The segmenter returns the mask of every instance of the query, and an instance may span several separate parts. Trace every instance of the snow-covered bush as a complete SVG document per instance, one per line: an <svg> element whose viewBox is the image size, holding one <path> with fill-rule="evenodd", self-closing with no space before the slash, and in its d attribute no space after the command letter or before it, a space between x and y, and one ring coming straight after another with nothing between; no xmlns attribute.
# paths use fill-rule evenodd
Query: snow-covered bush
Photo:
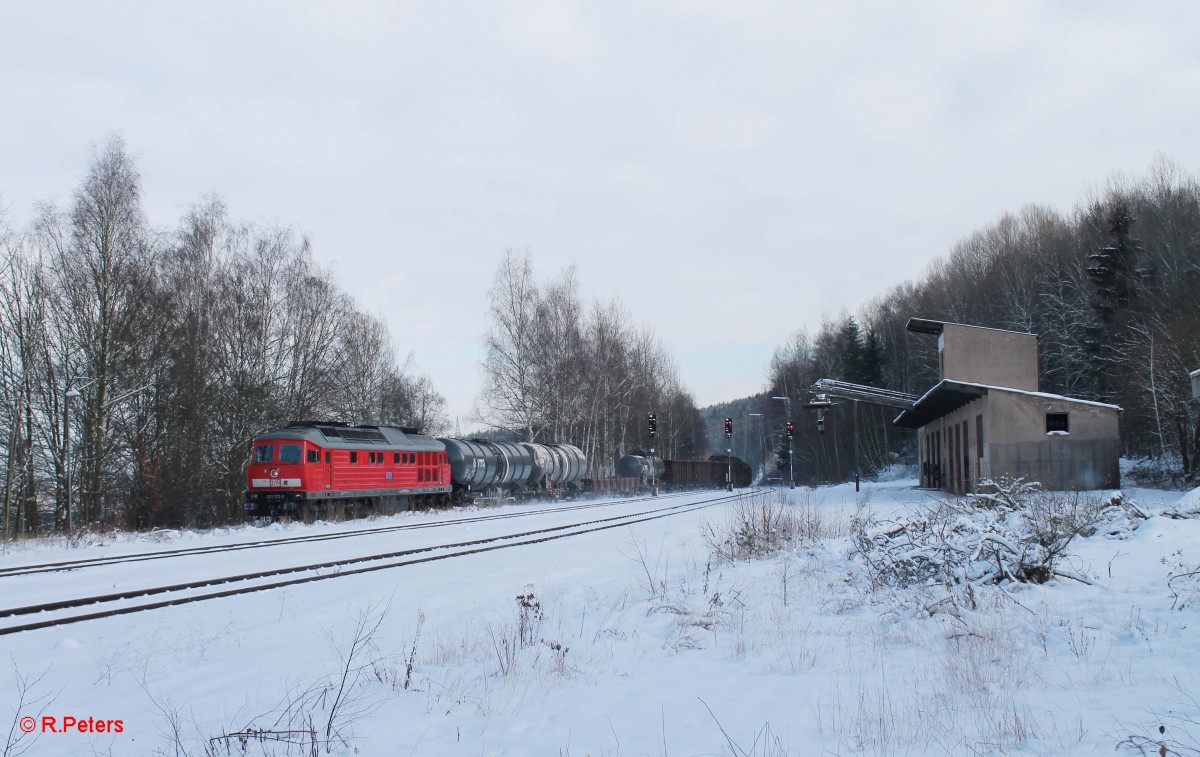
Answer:
<svg viewBox="0 0 1200 757"><path fill-rule="evenodd" d="M962 498L941 500L929 509L886 523L861 522L854 535L858 553L868 566L876 583L891 586L933 585L954 586L1004 582L1043 583L1059 572L1057 564L1072 540L1080 534L1091 535L1106 511L1099 498L1076 492L1045 492L1035 483L1018 480L981 484L981 494Z"/></svg>
<svg viewBox="0 0 1200 757"><path fill-rule="evenodd" d="M822 539L843 534L846 528L813 503L807 491L800 493L798 502L787 502L783 491L756 494L740 500L729 511L723 523L706 522L701 527L704 540L718 562L734 562L762 557L803 544L810 544Z"/></svg>
<svg viewBox="0 0 1200 757"><path fill-rule="evenodd" d="M1121 479L1129 485L1158 488L1185 488L1187 483L1181 460L1177 454L1169 453L1160 457L1131 460L1121 459Z"/></svg>

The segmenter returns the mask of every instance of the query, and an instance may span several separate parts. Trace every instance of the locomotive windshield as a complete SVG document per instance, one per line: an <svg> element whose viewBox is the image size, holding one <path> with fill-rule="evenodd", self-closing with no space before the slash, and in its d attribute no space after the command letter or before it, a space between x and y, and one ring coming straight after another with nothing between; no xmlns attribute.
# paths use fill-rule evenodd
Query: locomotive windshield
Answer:
<svg viewBox="0 0 1200 757"><path fill-rule="evenodd" d="M283 463L299 463L301 460L301 445L297 444L283 444L280 448L280 452L279 461Z"/></svg>
<svg viewBox="0 0 1200 757"><path fill-rule="evenodd" d="M257 463L268 463L272 461L273 455L273 445L256 445L254 453L254 461Z"/></svg>

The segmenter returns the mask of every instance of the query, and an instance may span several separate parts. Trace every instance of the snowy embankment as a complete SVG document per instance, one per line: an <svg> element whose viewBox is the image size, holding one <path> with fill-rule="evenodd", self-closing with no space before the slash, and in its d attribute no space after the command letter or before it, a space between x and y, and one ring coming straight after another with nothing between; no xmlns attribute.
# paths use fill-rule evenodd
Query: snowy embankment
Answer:
<svg viewBox="0 0 1200 757"><path fill-rule="evenodd" d="M896 532L893 523L935 506L935 495L898 483L785 492L789 519L774 521L772 493L762 499L759 523L731 506L535 546L2 638L12 657L0 678L0 715L122 719L122 733L35 733L16 746L35 754L307 754L313 739L336 754L665 755L708 754L1097 754L1124 748L1157 753L1159 740L1182 754L1199 749L1200 589L1200 519L1159 516L1122 520L1069 543L1060 575L1043 584L985 582L956 588L888 582L863 555L863 533ZM1128 489L1125 496L1150 513L1195 511L1176 493ZM0 565L57 557L57 547L45 546L36 554L9 555ZM213 737L254 730L251 742ZM1000 530L958 522L968 535ZM749 529L769 536L756 541L738 537ZM874 530L852 529L870 516Z"/></svg>

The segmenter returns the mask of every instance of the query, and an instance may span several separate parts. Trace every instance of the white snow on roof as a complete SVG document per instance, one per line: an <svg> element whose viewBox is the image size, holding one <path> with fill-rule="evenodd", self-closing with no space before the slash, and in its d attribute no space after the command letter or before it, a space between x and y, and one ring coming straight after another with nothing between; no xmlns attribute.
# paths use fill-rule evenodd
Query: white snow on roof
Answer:
<svg viewBox="0 0 1200 757"><path fill-rule="evenodd" d="M989 391L998 391L1035 397L1041 399L1110 408L1123 412L1122 408L1117 405L1068 397L1061 395L1015 389L1016 388L985 385L948 379L944 379L919 398L916 404L917 406L928 397L936 392L946 384L978 388Z"/></svg>

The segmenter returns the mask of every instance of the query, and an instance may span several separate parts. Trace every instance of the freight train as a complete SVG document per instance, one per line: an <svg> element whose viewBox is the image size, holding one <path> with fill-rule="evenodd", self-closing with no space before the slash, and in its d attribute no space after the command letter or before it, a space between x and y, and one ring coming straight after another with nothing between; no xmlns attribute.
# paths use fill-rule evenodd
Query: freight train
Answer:
<svg viewBox="0 0 1200 757"><path fill-rule="evenodd" d="M617 462L616 471L618 476L637 476L647 487L657 481L665 490L673 490L693 488L722 488L726 486L731 474L734 488L745 488L751 485L753 475L751 466L738 458L725 455L714 455L703 461L677 460L664 460L636 449L633 454L622 457Z"/></svg>
<svg viewBox="0 0 1200 757"><path fill-rule="evenodd" d="M419 433L416 429L387 426L355 426L338 422L294 422L287 427L257 436L252 444L244 509L248 516L292 515L317 508L326 503L411 508L466 502L484 494L569 496L581 490L587 465L583 452L574 446L436 438Z"/></svg>
<svg viewBox="0 0 1200 757"><path fill-rule="evenodd" d="M724 487L730 465L722 455L704 461L666 461L645 454L624 456L616 463L617 478L587 478L587 460L580 448L567 444L515 443L475 439L437 438L419 433L416 429L388 426L358 426L334 422L302 421L255 437L252 443L244 508L247 516L276 516L315 513L329 504L404 509L474 502L481 498L570 497L588 490L613 493L649 492L656 481L667 489ZM733 482L738 488L750 485L750 466L733 457Z"/></svg>

